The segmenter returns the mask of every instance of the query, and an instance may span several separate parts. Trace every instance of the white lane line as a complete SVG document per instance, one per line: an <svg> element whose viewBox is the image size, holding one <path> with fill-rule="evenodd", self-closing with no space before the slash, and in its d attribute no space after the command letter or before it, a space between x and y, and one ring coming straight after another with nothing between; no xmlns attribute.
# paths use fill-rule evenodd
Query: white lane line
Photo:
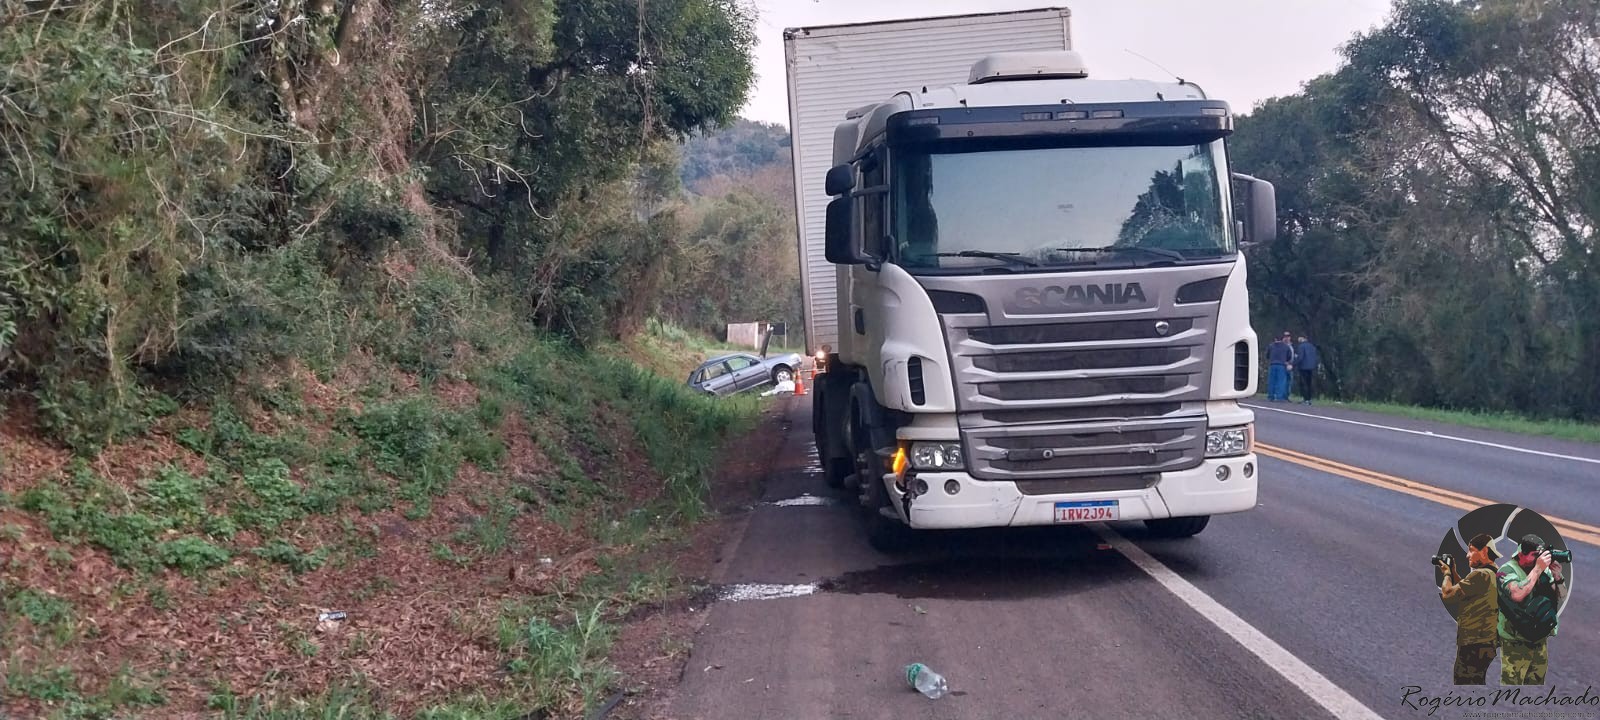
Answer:
<svg viewBox="0 0 1600 720"><path fill-rule="evenodd" d="M1172 570L1109 527L1101 523L1090 527L1106 542L1134 563L1179 599L1228 635L1338 719L1378 720L1380 716L1334 683Z"/></svg>
<svg viewBox="0 0 1600 720"><path fill-rule="evenodd" d="M807 596L816 593L819 589L819 583L809 584L741 584L725 587L719 594L719 599L731 602L778 599Z"/></svg>
<svg viewBox="0 0 1600 720"><path fill-rule="evenodd" d="M1317 419L1422 436L1465 443L1552 458L1600 465L1600 459L1554 453L1460 437L1364 422L1251 404L1240 403L1245 407L1257 410L1264 410Z"/></svg>

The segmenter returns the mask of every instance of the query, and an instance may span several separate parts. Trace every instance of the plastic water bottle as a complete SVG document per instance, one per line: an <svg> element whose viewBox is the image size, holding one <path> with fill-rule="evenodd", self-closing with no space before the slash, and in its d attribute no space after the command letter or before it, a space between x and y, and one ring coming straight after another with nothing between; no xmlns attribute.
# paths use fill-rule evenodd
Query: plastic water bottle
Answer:
<svg viewBox="0 0 1600 720"><path fill-rule="evenodd" d="M948 686L945 678L923 664L915 663L906 667L907 680L909 684L929 699L938 699L944 696L948 691Z"/></svg>

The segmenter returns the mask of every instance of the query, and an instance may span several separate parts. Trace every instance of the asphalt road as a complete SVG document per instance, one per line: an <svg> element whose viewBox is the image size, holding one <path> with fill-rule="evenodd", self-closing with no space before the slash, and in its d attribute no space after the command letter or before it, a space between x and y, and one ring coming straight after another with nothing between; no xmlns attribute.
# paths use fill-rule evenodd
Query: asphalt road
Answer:
<svg viewBox="0 0 1600 720"><path fill-rule="evenodd" d="M1428 559L1464 511L1426 496L1353 479L1306 456L1444 491L1517 504L1579 523L1600 524L1600 448L1300 406L1263 405L1257 416L1259 442L1302 459L1263 458L1260 506L1251 512L1216 518L1200 536L1185 540L1150 539L1138 523L932 534L913 552L889 557L870 549L854 509L832 500L815 469L806 402L792 402L791 425L778 467L716 579L730 596L709 608L671 710L680 718L1221 718L1430 717L1422 697L1464 694L1450 683L1455 626L1438 597ZM1550 647L1550 682L1562 693L1600 697L1600 586L1587 580L1585 558L1600 547L1578 541L1572 577L1575 590ZM1500 717L1600 717L1600 703L1583 708L1441 708L1432 717L1468 717L1468 711L1506 713ZM933 702L906 687L904 664L923 661L947 677L953 694Z"/></svg>

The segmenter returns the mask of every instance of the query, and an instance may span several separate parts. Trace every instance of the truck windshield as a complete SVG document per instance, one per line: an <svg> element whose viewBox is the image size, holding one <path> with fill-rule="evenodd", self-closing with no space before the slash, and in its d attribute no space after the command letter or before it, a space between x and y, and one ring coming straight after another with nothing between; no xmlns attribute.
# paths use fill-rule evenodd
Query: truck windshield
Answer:
<svg viewBox="0 0 1600 720"><path fill-rule="evenodd" d="M908 269L957 272L1005 266L1017 272L1070 265L1137 265L1221 259L1235 252L1228 200L1223 146L1221 140L1197 145L1045 148L939 152L902 151L893 158L894 220L897 264Z"/></svg>

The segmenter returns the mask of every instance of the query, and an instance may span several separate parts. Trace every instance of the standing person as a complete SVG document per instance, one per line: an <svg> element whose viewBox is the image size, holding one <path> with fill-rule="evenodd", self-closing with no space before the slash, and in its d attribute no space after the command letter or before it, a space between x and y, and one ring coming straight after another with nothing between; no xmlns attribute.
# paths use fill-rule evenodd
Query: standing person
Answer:
<svg viewBox="0 0 1600 720"><path fill-rule="evenodd" d="M1290 333L1286 331L1269 347L1268 354L1269 371L1267 392L1269 401L1281 401L1289 399L1289 369L1294 357L1294 351L1289 341Z"/></svg>
<svg viewBox="0 0 1600 720"><path fill-rule="evenodd" d="M1497 630L1502 650L1501 685L1544 685L1548 663L1547 639L1557 633L1559 605L1566 590L1561 567L1538 535L1528 534L1520 540L1517 554L1500 566L1497 576L1499 621Z"/></svg>
<svg viewBox="0 0 1600 720"><path fill-rule="evenodd" d="M1458 624L1457 635L1457 651L1452 678L1456 685L1485 685L1489 665L1496 657L1498 644L1497 625L1498 618L1497 593L1494 588L1496 574L1495 563L1501 556L1495 548L1493 539L1486 533L1480 533L1468 542L1469 573L1464 577L1457 577L1454 566L1446 568L1441 586L1441 597L1455 611Z"/></svg>
<svg viewBox="0 0 1600 720"><path fill-rule="evenodd" d="M1316 372L1320 363L1320 359L1317 347L1303 335L1298 338L1298 344L1295 349L1293 360L1293 364L1297 374L1303 403L1308 406L1312 404L1315 393L1314 385Z"/></svg>

